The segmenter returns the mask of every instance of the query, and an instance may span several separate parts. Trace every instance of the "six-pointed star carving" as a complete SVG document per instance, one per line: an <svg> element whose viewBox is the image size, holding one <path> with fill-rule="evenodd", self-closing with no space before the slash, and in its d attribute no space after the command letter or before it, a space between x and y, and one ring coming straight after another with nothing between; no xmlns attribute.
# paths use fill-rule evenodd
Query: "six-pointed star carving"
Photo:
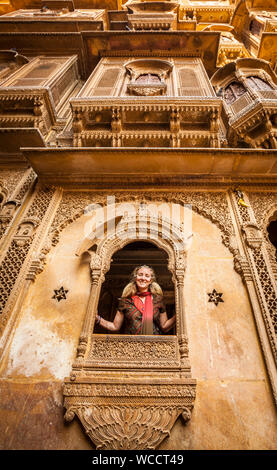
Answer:
<svg viewBox="0 0 277 470"><path fill-rule="evenodd" d="M214 302L216 306L217 306L219 302L224 302L224 300L222 298L223 293L218 293L214 288L213 291L210 293L208 293L209 298L209 302Z"/></svg>
<svg viewBox="0 0 277 470"><path fill-rule="evenodd" d="M64 287L59 288L61 289L55 289L54 291L55 293L53 297L51 298L56 299L59 301L63 299L66 299L66 295L68 292L68 290L64 289Z"/></svg>

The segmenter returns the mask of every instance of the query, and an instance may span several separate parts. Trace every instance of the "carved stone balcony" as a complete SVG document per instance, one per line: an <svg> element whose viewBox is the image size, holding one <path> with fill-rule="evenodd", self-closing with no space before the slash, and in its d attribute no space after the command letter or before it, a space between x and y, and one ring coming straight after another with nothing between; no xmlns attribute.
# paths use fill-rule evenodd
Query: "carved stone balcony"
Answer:
<svg viewBox="0 0 277 470"><path fill-rule="evenodd" d="M63 121L58 115L59 108L63 103L67 96L74 88L78 82L77 56L72 56L71 58L65 57L61 58L53 57L49 58L39 57L29 62L1 83L0 90L0 128L35 128L39 130L44 138L46 137L52 127Z"/></svg>
<svg viewBox="0 0 277 470"><path fill-rule="evenodd" d="M214 97L196 98L140 97L139 102L136 98L125 97L123 98L103 98L100 105L98 98L76 98L71 100L73 119L72 125L74 136L73 147L183 147L219 147L219 120L221 112L222 100Z"/></svg>
<svg viewBox="0 0 277 470"><path fill-rule="evenodd" d="M174 22L176 23L176 15L175 11L178 5L178 2L170 1L149 1L143 2L129 1L125 6L127 7L129 14L127 16L130 29L137 30L168 30L172 29Z"/></svg>
<svg viewBox="0 0 277 470"><path fill-rule="evenodd" d="M160 337L148 336L110 335L92 335L90 347L86 358L77 360L73 365L70 378L65 380L64 389L64 405L66 409L65 420L72 421L76 413L87 433L98 449L121 449L124 442L124 449L155 449L164 438L170 434L171 429L180 413L185 421L189 420L195 399L196 389L196 380L191 378L188 356L186 359L187 373L180 376L180 357L177 336L164 336ZM117 423L117 428L112 430L115 419Z"/></svg>
<svg viewBox="0 0 277 470"><path fill-rule="evenodd" d="M269 64L262 60L246 58L237 60L228 64L214 74L211 80L219 94L223 96L224 108L226 115L226 126L228 129L228 140L231 146L237 146L239 140L244 145L254 148L259 147L277 149L277 83L276 76L273 72Z"/></svg>
<svg viewBox="0 0 277 470"><path fill-rule="evenodd" d="M229 133L231 140L234 136L233 135L234 131L250 145L250 147L258 147L262 145L269 145L264 148L277 148L277 91L271 90L273 91L262 91L257 93L258 97L255 99L246 93L236 100L229 108L229 120L230 128Z"/></svg>

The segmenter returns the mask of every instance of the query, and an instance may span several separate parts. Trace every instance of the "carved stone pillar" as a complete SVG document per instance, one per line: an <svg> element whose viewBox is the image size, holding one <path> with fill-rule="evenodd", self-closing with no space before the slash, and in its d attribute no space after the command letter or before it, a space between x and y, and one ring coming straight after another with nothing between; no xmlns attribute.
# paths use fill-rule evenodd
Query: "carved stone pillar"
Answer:
<svg viewBox="0 0 277 470"><path fill-rule="evenodd" d="M247 194L240 191L231 194L231 201L234 214L240 235L244 253L238 254L235 258L235 262L240 263L242 273L248 292L251 303L256 324L271 384L274 397L277 404L277 374L276 370L277 358L277 343L276 339L277 323L277 288L265 247L262 233L255 219Z"/></svg>
<svg viewBox="0 0 277 470"><path fill-rule="evenodd" d="M176 279L176 296L177 300L176 304L179 309L177 316L177 323L178 339L180 351L180 357L181 367L185 374L189 376L190 372L190 368L188 362L188 341L186 319L186 315L184 305L185 305L184 298L184 287L185 265L186 264L185 257L184 253L178 257L176 261L176 269L175 273Z"/></svg>
<svg viewBox="0 0 277 470"><path fill-rule="evenodd" d="M89 341L93 330L95 319L101 288L102 283L104 279L101 275L101 260L98 255L92 252L90 265L91 269L91 273L92 281L91 290L88 303L85 317L81 334L80 333L79 344L77 350L77 360L84 358L86 353Z"/></svg>

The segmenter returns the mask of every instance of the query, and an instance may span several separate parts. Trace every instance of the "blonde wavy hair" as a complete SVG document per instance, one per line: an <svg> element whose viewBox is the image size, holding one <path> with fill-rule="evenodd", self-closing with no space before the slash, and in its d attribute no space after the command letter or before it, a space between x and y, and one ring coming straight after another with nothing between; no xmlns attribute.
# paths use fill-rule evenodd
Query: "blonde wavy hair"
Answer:
<svg viewBox="0 0 277 470"><path fill-rule="evenodd" d="M156 278L154 270L149 266L147 265L140 265L142 266L137 266L133 271L131 275L131 279L129 283L127 284L123 290L121 298L125 298L134 296L137 292L136 278L137 276L138 271L142 268L146 268L150 270L151 272L151 284L149 285L149 289L152 294L157 295L163 295L162 289L156 281Z"/></svg>

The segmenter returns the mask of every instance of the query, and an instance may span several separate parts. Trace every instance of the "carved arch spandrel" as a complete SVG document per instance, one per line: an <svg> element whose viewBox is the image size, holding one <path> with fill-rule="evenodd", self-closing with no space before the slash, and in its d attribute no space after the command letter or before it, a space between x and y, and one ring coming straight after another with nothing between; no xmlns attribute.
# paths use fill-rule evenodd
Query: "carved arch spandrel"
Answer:
<svg viewBox="0 0 277 470"><path fill-rule="evenodd" d="M192 191L188 192L176 193L163 192L155 193L150 192L133 195L129 193L116 192L114 195L116 199L116 203L128 202L157 203L172 203L184 205L188 204L193 211L208 219L220 229L223 243L233 254L234 252L230 239L234 234L233 224L230 215L225 191L212 191L208 193L205 191ZM64 228L71 223L84 215L84 210L87 205L94 203L102 204L104 208L107 201L107 196L102 193L76 192L65 192L59 208L49 232L49 239L50 247L56 245L59 240L59 235Z"/></svg>

